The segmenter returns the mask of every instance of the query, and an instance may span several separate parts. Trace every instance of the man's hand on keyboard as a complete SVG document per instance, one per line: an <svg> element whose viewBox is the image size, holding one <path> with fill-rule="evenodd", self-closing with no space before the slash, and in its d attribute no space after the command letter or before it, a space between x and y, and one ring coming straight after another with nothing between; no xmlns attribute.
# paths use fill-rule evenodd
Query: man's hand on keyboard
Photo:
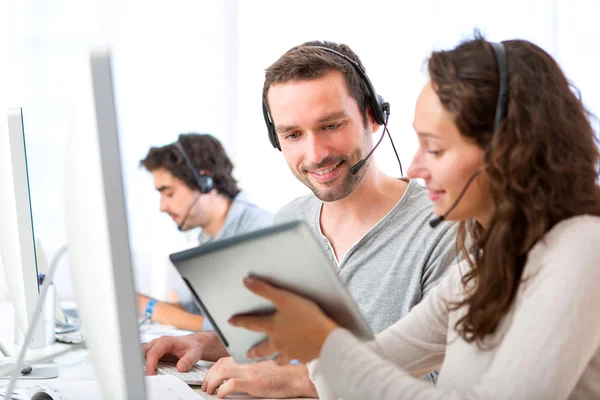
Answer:
<svg viewBox="0 0 600 400"><path fill-rule="evenodd" d="M208 371L208 368L198 365L194 365L189 371L185 372L180 372L176 367L175 363L160 361L157 366L156 371L157 375L172 375L182 380L189 385L201 385L205 376Z"/></svg>
<svg viewBox="0 0 600 400"><path fill-rule="evenodd" d="M215 361L221 357L228 356L224 347L220 342L214 332L199 332L187 336L177 337L165 336L151 341L143 346L146 362L146 375L154 375L156 370L156 365L160 359L177 362L177 369L182 372L188 371L195 364L201 359L211 361Z"/></svg>
<svg viewBox="0 0 600 400"><path fill-rule="evenodd" d="M231 357L221 359L210 368L203 381L202 390L213 395L218 387L218 398L223 398L232 393L247 393L255 397L272 398L301 397L317 397L316 389L309 378L307 369L305 365L291 365L279 366L273 361L267 361L242 365L234 362Z"/></svg>

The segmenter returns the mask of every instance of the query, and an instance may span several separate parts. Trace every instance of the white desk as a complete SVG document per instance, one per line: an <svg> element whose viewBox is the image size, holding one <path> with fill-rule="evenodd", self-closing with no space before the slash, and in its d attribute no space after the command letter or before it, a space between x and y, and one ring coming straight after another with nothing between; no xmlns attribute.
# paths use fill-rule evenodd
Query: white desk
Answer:
<svg viewBox="0 0 600 400"><path fill-rule="evenodd" d="M35 385L49 381L66 380L89 379L93 374L92 366L87 359L88 350L82 349L65 354L55 359L59 367L60 374L58 378L51 380L19 380L17 387L31 387ZM0 303L0 315L2 319L0 326L0 340L14 355L14 311L11 303ZM56 343L48 348L44 349L42 355L52 353L70 346L66 344ZM191 388L204 399L217 399L217 395L209 395L201 391L199 386ZM227 397L227 399L257 399L254 397L243 394L235 394ZM3 386L7 384L9 380L2 380Z"/></svg>

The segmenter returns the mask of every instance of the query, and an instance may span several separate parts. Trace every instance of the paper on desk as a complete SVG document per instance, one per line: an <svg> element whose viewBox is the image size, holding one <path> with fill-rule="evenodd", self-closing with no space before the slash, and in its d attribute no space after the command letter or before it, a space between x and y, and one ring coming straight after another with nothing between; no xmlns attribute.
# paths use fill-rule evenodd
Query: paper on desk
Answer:
<svg viewBox="0 0 600 400"><path fill-rule="evenodd" d="M147 386L146 390L148 395L151 400L162 400L166 399L183 400L191 400L202 399L202 397L191 389L187 384L177 377L170 375L155 375L146 377Z"/></svg>
<svg viewBox="0 0 600 400"><path fill-rule="evenodd" d="M102 400L102 396L98 382L94 380L76 380L62 381L58 380L55 382L35 386L30 389L28 395L26 390L19 389L18 392L23 400L78 400L82 399L91 400ZM169 375L146 376L146 392L150 400L162 400L166 399L181 400L192 400L203 399L200 395L194 392L190 387L177 377ZM0 399L3 399L3 392L0 388Z"/></svg>
<svg viewBox="0 0 600 400"><path fill-rule="evenodd" d="M102 400L102 397L98 383L94 380L83 380L63 381L57 380L56 382L35 386L30 390L31 400L69 400L82 399L84 398L88 400Z"/></svg>

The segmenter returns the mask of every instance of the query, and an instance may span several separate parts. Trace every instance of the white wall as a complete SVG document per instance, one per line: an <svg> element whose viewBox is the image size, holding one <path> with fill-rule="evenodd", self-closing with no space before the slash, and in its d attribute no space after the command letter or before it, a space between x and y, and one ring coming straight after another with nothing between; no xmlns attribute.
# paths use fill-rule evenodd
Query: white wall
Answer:
<svg viewBox="0 0 600 400"><path fill-rule="evenodd" d="M9 98L23 101L31 167L32 191L36 231L45 241L50 254L66 240L63 218L66 135L72 127L72 112L89 87L84 77L88 43L102 41L114 44L116 87L131 235L140 290L162 297L167 293L166 254L193 242L193 233L185 237L176 231L171 221L158 213L158 196L154 193L150 176L136 166L150 146L172 142L182 131L210 131L222 140L236 166L235 175L254 201L273 211L308 190L294 179L280 153L270 146L262 117L260 100L265 69L290 47L315 38L347 43L360 55L379 94L391 103L390 129L406 172L417 144L412 127L413 104L426 78L422 64L431 50L452 47L479 27L491 41L525 37L554 55L583 94L583 100L593 112L600 113L600 51L600 25L595 21L600 12L599 0L504 0L500 6L481 0L400 2L394 1L347 2L338 0L293 2L272 0L222 1L173 0L167 3L132 0L12 0L0 3L0 16L9 4L23 4L23 68L7 67L12 79L0 78L0 108ZM382 169L392 176L400 173L391 147L386 138L374 157ZM59 275L63 297L69 297L68 268L62 268ZM0 50L10 46L0 37Z"/></svg>
<svg viewBox="0 0 600 400"><path fill-rule="evenodd" d="M583 103L600 118L600 76L598 72L600 68L600 0L578 0L573 2L565 0L559 0L554 14L556 21L553 33L557 59L563 68L567 76L581 91ZM600 129L596 121L595 125L597 133Z"/></svg>

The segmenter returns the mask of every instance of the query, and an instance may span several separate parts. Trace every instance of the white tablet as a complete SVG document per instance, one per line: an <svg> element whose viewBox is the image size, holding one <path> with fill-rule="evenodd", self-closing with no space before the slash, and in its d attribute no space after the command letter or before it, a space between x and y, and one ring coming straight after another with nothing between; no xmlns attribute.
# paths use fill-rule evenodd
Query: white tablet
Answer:
<svg viewBox="0 0 600 400"><path fill-rule="evenodd" d="M191 291L198 305L213 326L218 336L234 360L239 363L258 361L245 358L249 349L266 339L266 335L232 326L227 322L233 315L251 313L272 313L276 309L271 302L252 293L243 285L243 279L250 275L261 278L278 287L284 288L314 300L328 316L363 340L373 340L373 334L355 302L339 278L337 270L313 232L304 222L296 221L266 228L232 238L211 242L192 249L172 254L170 258Z"/></svg>

